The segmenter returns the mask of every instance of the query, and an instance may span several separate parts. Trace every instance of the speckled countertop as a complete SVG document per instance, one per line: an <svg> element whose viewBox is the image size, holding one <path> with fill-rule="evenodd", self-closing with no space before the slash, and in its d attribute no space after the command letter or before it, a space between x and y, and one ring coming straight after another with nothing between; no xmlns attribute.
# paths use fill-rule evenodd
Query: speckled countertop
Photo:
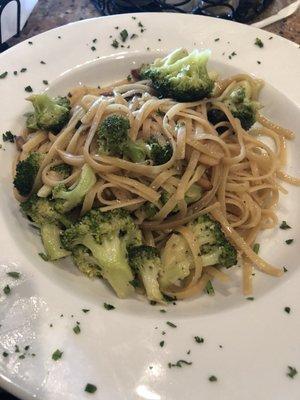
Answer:
<svg viewBox="0 0 300 400"><path fill-rule="evenodd" d="M19 38L13 38L8 41L8 45L11 46L21 41L29 38L37 34L68 23L80 20L100 16L99 12L90 0L39 0ZM288 18L273 24L265 28L267 30L300 44L300 9L296 13ZM264 13L263 18L273 14L283 7L291 3L294 0L275 0Z"/></svg>

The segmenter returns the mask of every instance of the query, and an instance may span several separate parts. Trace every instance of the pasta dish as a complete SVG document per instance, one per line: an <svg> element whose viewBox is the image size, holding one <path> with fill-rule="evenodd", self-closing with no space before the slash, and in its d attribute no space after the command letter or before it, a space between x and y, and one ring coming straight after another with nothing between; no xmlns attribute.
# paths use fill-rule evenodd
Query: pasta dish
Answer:
<svg viewBox="0 0 300 400"><path fill-rule="evenodd" d="M45 94L32 95L27 99L33 104L33 112L29 113L24 131L17 141L19 152L15 165L14 192L23 212L40 230L45 251L42 255L45 260L54 261L71 255L76 266L85 274L92 278L103 277L121 298L130 297L135 291L146 295L150 301L163 302L170 298L184 299L205 291L213 294L213 279L230 284L229 268L237 264L242 267L242 286L244 295L251 295L253 267L275 277L282 276L282 268L271 265L257 254L256 237L262 230L274 228L278 224L276 209L280 193L287 193L282 182L299 185L300 181L283 172L286 161L286 142L294 137L293 133L262 116L259 95L264 82L245 74L238 74L222 80L214 73L206 71L209 52L195 50L189 53L184 49L177 49L166 57L144 65L126 78L103 88L78 87L71 90L66 97L51 98Z"/></svg>

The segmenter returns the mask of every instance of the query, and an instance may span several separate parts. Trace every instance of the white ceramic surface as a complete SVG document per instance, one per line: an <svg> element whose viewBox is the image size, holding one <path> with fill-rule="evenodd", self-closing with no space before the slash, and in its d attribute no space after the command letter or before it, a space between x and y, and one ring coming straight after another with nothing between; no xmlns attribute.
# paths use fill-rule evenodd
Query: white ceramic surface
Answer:
<svg viewBox="0 0 300 400"><path fill-rule="evenodd" d="M288 364L300 370L300 301L299 243L299 188L289 188L289 195L281 198L278 217L293 225L290 231L274 230L261 237L261 254L269 261L289 269L280 280L257 273L254 280L254 301L246 301L241 294L239 268L231 270L232 283L228 289L219 285L216 297L204 296L165 307L168 313L160 313L161 306L151 306L141 299L120 300L100 281L91 281L84 277L68 262L54 264L45 262L37 255L41 248L39 238L20 214L13 196L10 172L15 148L6 142L0 153L0 237L0 385L23 399L54 400L78 400L90 398L112 400L163 400L196 399L217 400L294 400L300 397L300 375L292 379L286 376ZM136 14L136 20L127 15L87 20L61 27L32 38L32 45L24 42L0 55L0 72L9 71L8 77L0 80L0 120L1 132L8 130L17 133L24 123L23 113L27 111L25 86L31 85L35 92L45 90L44 79L49 80L49 92L63 94L77 83L101 85L124 76L141 63L178 46L212 48L211 68L226 76L243 70L268 81L263 93L264 113L289 128L300 131L299 105L300 52L297 45L267 32L232 22L196 16L157 14ZM299 139L289 146L288 172L300 175ZM139 37L116 49L111 46L112 41L124 27L131 33L138 33ZM167 364L182 359L192 361L193 365L169 369ZM21 353L15 353L15 344L21 348L31 345L24 360L18 358ZM93 395L83 392L87 382L97 385L98 390ZM50 357L57 348L64 352L62 358L55 362ZM9 271L21 271L21 279L14 280L5 274ZM262 50L254 45L255 37L260 37L264 43ZM104 301L115 305L116 310L106 311L103 306ZM76 336L71 329L80 321L81 333ZM12 293L6 297L1 290L8 283ZM205 338L204 344L196 344L194 335ZM288 247L283 241L293 237L296 241ZM14 76L13 71L26 67L27 71ZM137 22L142 22L146 30L141 34ZM217 383L207 380L210 375L218 376ZM168 327L166 320L175 323L177 328ZM286 306L291 306L291 314L284 312ZM1 355L4 350L11 354L5 358ZM81 308L91 309L89 313L82 313ZM227 57L234 51L238 54L231 58ZM164 339L164 348L158 345Z"/></svg>

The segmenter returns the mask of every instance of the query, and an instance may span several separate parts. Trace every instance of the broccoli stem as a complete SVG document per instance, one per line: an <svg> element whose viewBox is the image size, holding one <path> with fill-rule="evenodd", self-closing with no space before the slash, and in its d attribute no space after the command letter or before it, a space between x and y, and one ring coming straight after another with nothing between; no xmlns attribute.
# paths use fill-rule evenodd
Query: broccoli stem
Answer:
<svg viewBox="0 0 300 400"><path fill-rule="evenodd" d="M110 240L104 239L100 245L89 235L85 235L81 242L81 243L91 251L94 257L99 263L101 267L101 274L110 284L120 298L124 298L128 297L134 293L134 288L129 282L134 279L133 275L126 258L126 249L121 240L117 237L111 238Z"/></svg>
<svg viewBox="0 0 300 400"><path fill-rule="evenodd" d="M60 229L57 225L49 223L50 224L43 224L41 227L41 234L44 247L49 260L53 261L69 256L70 252L62 248L60 240Z"/></svg>

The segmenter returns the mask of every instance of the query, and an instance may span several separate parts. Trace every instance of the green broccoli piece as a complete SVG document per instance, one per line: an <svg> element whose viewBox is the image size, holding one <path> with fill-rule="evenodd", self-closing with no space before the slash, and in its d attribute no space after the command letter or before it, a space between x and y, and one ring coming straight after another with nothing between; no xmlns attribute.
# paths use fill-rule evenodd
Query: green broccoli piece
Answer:
<svg viewBox="0 0 300 400"><path fill-rule="evenodd" d="M68 256L70 253L61 247L60 238L61 228L70 226L71 224L70 220L64 215L59 214L54 207L55 202L45 198L40 198L34 195L21 204L21 209L24 213L32 221L40 228L42 239L45 249L47 255L50 260L56 260L60 258Z"/></svg>
<svg viewBox="0 0 300 400"><path fill-rule="evenodd" d="M187 205L191 204L199 200L202 196L202 189L199 185L193 184L187 191L184 198ZM172 196L168 192L164 190L161 195L160 199L163 205L165 205L170 198ZM173 210L173 213L175 213L179 210L177 204Z"/></svg>
<svg viewBox="0 0 300 400"><path fill-rule="evenodd" d="M163 144L159 143L158 139L154 137L152 137L147 143L149 154L150 159L153 161L154 165L160 165L164 164L169 161L172 156L173 152L173 151L172 147L170 143L167 143Z"/></svg>
<svg viewBox="0 0 300 400"><path fill-rule="evenodd" d="M229 268L237 263L237 253L235 249L226 238L223 232L222 232L220 224L216 220L211 219L209 215L206 214L199 217L189 224L195 236L200 247L200 250L203 266L216 265L225 266L223 267Z"/></svg>
<svg viewBox="0 0 300 400"><path fill-rule="evenodd" d="M147 297L150 301L165 302L159 288L158 278L161 268L161 261L157 249L153 247L144 245L139 246L131 247L128 254L129 258L129 262L131 267L134 272L140 276L143 282L146 291Z"/></svg>
<svg viewBox="0 0 300 400"><path fill-rule="evenodd" d="M82 203L84 197L96 182L96 177L94 172L91 167L87 164L85 164L82 169L79 179L75 187L70 190L68 190L62 183L54 187L52 193L53 197L57 200L55 204L55 209L61 213L65 213L76 207L78 205Z"/></svg>
<svg viewBox="0 0 300 400"><path fill-rule="evenodd" d="M130 122L127 118L121 115L111 114L103 120L98 129L98 144L100 152L114 156L125 157L136 163L142 162L145 160L147 151L145 144L141 141L133 142L129 137Z"/></svg>
<svg viewBox="0 0 300 400"><path fill-rule="evenodd" d="M133 275L128 263L127 252L129 247L141 244L141 233L134 223L129 213L121 209L103 213L98 209L94 209L89 212L78 222L74 224L62 233L61 240L64 247L68 250L73 251L76 246L81 245L88 249L99 267L101 274L110 284L120 298L125 298L129 296L133 293L134 289L130 283L133 279Z"/></svg>
<svg viewBox="0 0 300 400"><path fill-rule="evenodd" d="M101 277L101 269L98 263L94 258L91 253L88 249L87 247L80 245L74 247L72 251L72 257L75 264L81 272L91 278Z"/></svg>
<svg viewBox="0 0 300 400"><path fill-rule="evenodd" d="M225 99L224 102L229 108L231 112L234 117L240 119L241 125L245 130L249 130L256 120L256 112L259 106L257 102L253 101L247 96L245 88L242 86L238 86L233 89Z"/></svg>
<svg viewBox="0 0 300 400"><path fill-rule="evenodd" d="M65 126L69 119L70 113L70 103L68 99L64 97L59 97L51 99L48 95L44 94L30 95L27 100L33 104L34 110L34 114L30 113L27 118L27 125L28 129L33 130L40 129L44 130L49 131L56 134Z"/></svg>
<svg viewBox="0 0 300 400"><path fill-rule="evenodd" d="M164 58L155 60L154 63L142 66L140 73L141 77L145 79L150 79L154 88L158 93L160 97L170 97L181 102L200 100L210 95L214 86L214 82L209 76L207 69L207 63L210 55L210 51L206 50L202 52L195 50L188 54L188 51L184 49L177 49Z"/></svg>
<svg viewBox="0 0 300 400"><path fill-rule="evenodd" d="M26 122L26 126L29 131L37 131L39 128L37 124L37 121L36 116L34 112L30 112L25 114L26 118L27 116Z"/></svg>
<svg viewBox="0 0 300 400"><path fill-rule="evenodd" d="M53 171L58 175L60 179L65 179L69 177L71 175L72 171L72 166L67 164L58 164L60 165L53 166L51 169L51 171Z"/></svg>
<svg viewBox="0 0 300 400"><path fill-rule="evenodd" d="M16 172L13 183L15 187L22 196L28 196L32 191L35 179L44 156L42 153L32 152L25 160L19 161L16 167Z"/></svg>
<svg viewBox="0 0 300 400"><path fill-rule="evenodd" d="M200 252L203 266L211 266L215 265L222 266L229 268L237 263L237 254L236 250L225 237L218 222L212 219L207 214L199 217L188 225L192 230L196 237ZM187 242L182 236L173 234L162 251L162 270L160 278L160 285L163 291L171 285L181 281L188 276L193 265L193 260ZM168 259L168 264L165 263Z"/></svg>

